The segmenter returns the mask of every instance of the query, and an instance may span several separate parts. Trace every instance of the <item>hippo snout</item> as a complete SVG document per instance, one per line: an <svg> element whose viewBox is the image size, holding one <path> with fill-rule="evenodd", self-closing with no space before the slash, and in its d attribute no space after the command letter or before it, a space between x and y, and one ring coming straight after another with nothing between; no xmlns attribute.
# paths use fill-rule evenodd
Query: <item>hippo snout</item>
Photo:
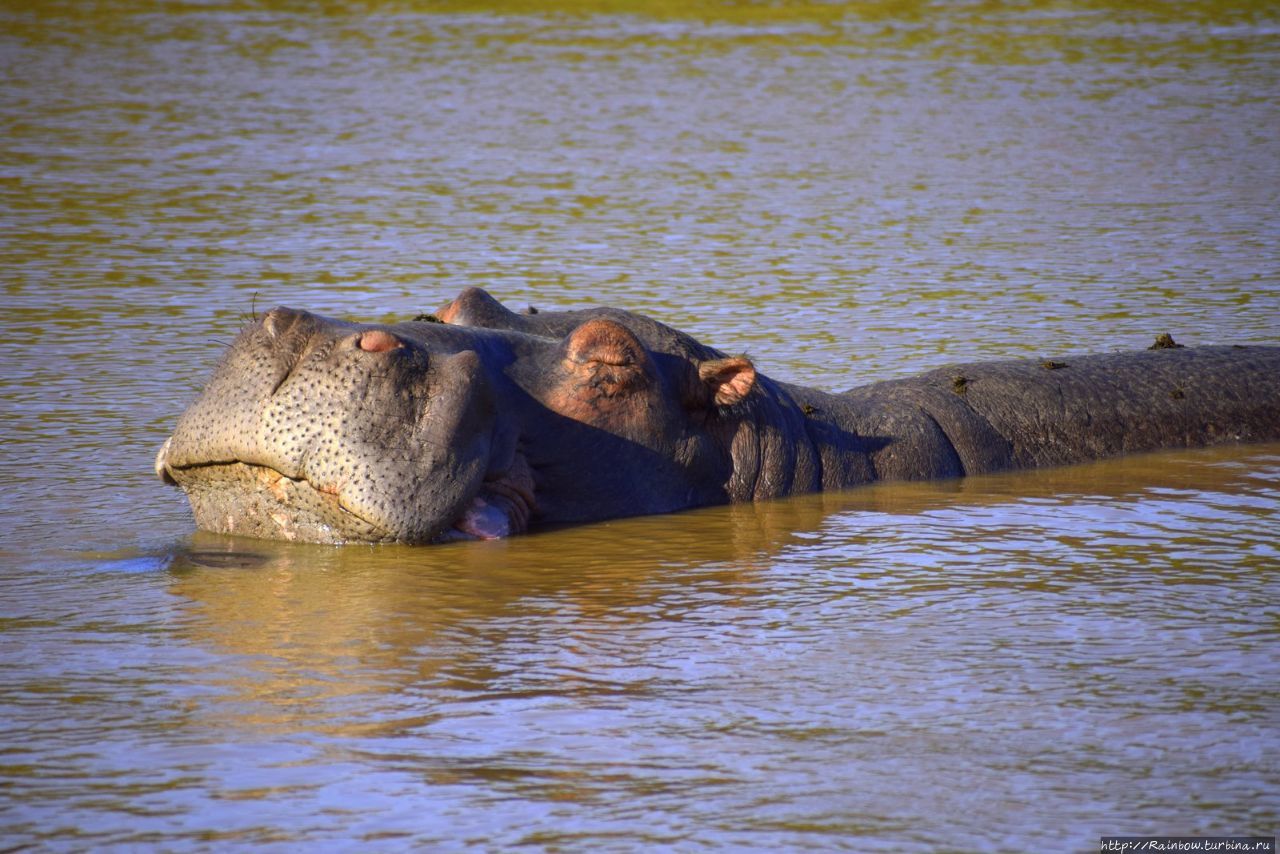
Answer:
<svg viewBox="0 0 1280 854"><path fill-rule="evenodd" d="M505 474L511 463L515 432L499 425L489 370L477 352L443 326L429 339L412 327L354 323L278 306L262 314L236 337L204 389L155 456L154 469L161 480L179 486L189 497L199 525L209 530L324 542L430 541L465 523L475 536L501 535L524 528L532 501L507 500L485 476Z"/></svg>

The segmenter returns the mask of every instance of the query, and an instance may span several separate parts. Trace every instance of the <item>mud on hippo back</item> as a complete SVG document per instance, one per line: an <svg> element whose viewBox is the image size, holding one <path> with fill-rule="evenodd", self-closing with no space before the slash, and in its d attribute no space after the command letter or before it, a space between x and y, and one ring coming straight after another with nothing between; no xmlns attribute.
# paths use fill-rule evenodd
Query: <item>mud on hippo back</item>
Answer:
<svg viewBox="0 0 1280 854"><path fill-rule="evenodd" d="M187 492L199 527L220 532L321 542L428 542L507 536L541 524L583 522L854 486L875 480L947 477L1014 467L1067 463L1132 451L1280 438L1280 348L1200 348L1076 358L1049 372L1041 362L1003 362L965 366L834 394L771 381L743 357L730 357L646 316L612 308L516 314L479 289L469 289L434 316L390 325L350 323L281 307L243 329L156 458L157 474Z"/></svg>

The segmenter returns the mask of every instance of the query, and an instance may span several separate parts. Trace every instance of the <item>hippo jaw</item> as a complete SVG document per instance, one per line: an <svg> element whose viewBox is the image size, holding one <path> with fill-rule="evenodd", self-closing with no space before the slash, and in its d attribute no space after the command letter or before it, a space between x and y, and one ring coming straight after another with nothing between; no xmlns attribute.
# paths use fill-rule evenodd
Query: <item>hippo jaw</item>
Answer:
<svg viewBox="0 0 1280 854"><path fill-rule="evenodd" d="M167 440L157 456L156 469L162 479L181 488L187 494L197 525L203 530L263 538L333 543L395 541L396 535L385 527L362 517L344 506L336 491L315 486L303 478L289 477L271 467L235 461L172 467L165 460L171 440Z"/></svg>
<svg viewBox="0 0 1280 854"><path fill-rule="evenodd" d="M532 504L531 481L516 463L513 437L499 426L483 367L475 352L431 352L385 329L358 326L277 308L241 332L200 397L190 407L156 457L156 474L186 492L199 527L210 531L314 542L430 542L458 538L497 537L525 529Z"/></svg>
<svg viewBox="0 0 1280 854"><path fill-rule="evenodd" d="M530 479L521 472L482 482L462 505L451 523L430 537L419 531L394 530L388 523L365 518L358 511L344 505L341 494L336 489L315 486L304 478L290 477L270 467L236 461L171 467L166 459L171 440L166 440L156 458L156 473L164 482L181 487L188 497L197 525L203 530L254 537L318 543L448 542L456 540L496 539L525 531L535 506Z"/></svg>

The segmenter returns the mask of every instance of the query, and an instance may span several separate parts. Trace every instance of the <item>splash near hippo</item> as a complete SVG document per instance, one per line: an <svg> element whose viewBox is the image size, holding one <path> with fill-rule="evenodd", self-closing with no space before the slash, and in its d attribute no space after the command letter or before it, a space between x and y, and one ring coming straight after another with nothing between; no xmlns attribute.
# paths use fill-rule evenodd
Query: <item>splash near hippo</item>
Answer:
<svg viewBox="0 0 1280 854"><path fill-rule="evenodd" d="M971 364L832 393L780 382L760 374L748 358L727 355L649 317L613 308L517 314L480 289L469 289L436 315L390 325L350 323L284 308L273 309L243 330L155 459L158 476L186 491L199 527L211 531L300 541L433 543L510 536L541 525L585 522L848 488L876 481L948 478L1019 468L1062 465L1133 452L1280 439L1280 346L1172 347L1114 354Z"/></svg>

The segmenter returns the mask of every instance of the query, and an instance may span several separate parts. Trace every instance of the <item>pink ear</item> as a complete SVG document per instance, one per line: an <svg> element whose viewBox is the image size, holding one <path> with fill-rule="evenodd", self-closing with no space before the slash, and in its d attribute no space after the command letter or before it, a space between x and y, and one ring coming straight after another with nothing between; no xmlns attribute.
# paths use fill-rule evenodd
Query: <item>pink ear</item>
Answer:
<svg viewBox="0 0 1280 854"><path fill-rule="evenodd" d="M739 403L749 395L755 386L756 372L751 362L744 357L733 357L702 362L699 366L699 377L703 382L714 390L714 400L717 405L730 406Z"/></svg>

